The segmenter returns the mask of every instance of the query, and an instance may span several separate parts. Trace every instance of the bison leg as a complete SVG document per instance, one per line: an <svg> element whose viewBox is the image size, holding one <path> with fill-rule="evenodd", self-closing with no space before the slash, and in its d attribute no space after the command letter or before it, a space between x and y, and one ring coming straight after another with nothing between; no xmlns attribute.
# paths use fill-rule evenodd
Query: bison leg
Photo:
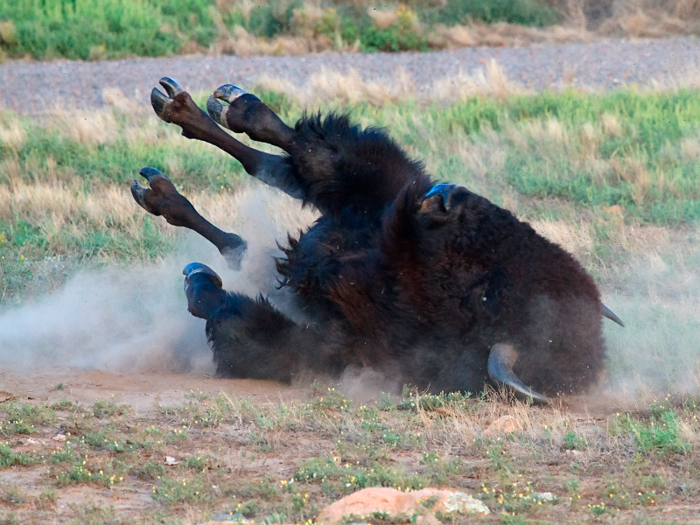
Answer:
<svg viewBox="0 0 700 525"><path fill-rule="evenodd" d="M322 355L323 343L319 334L298 325L271 306L269 302L261 297L255 299L241 294L226 292L222 289L222 281L214 271L201 263L192 263L184 269L185 279L185 290L188 302L188 310L194 315L207 320L206 333L212 347L218 375L224 377L266 379L289 382L302 370L333 372Z"/></svg>
<svg viewBox="0 0 700 525"><path fill-rule="evenodd" d="M375 128L363 129L350 123L348 117L331 114L323 118L316 116L302 118L292 130L268 107L255 96L231 84L219 87L208 100L207 110L215 121L234 132L245 133L252 139L279 147L290 155L289 161L302 192L302 199L313 204L324 214L340 214L342 210L351 209L363 213L379 213L397 197L401 189L408 184L418 184L427 191L432 184L419 163L413 161L382 131Z"/></svg>
<svg viewBox="0 0 700 525"><path fill-rule="evenodd" d="M157 115L166 122L175 124L181 127L183 137L200 140L216 146L230 154L242 164L247 173L295 198L302 198L302 192L291 171L291 166L285 157L262 152L245 145L220 128L210 116L196 105L189 94L173 79L165 77L160 80L161 85L166 90L167 96L156 88L151 91L151 103Z"/></svg>
<svg viewBox="0 0 700 525"><path fill-rule="evenodd" d="M296 131L287 125L267 106L257 97L234 85L228 84L218 88L208 100L207 105L207 111L216 122L236 133L246 133L252 140L273 145L291 154L298 136ZM228 105L223 105L220 101L228 102Z"/></svg>
<svg viewBox="0 0 700 525"><path fill-rule="evenodd" d="M212 224L199 214L191 203L178 192L170 180L155 168L145 167L139 173L147 180L150 187L143 187L135 179L131 189L132 195L138 204L151 214L164 217L169 224L188 228L198 233L214 244L232 268L238 268L243 254L246 249L246 242L238 235L224 232Z"/></svg>

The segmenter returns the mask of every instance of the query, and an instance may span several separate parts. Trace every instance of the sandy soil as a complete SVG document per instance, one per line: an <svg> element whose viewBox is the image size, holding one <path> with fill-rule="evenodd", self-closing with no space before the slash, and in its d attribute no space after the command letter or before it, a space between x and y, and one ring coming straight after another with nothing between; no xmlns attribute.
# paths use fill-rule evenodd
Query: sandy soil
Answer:
<svg viewBox="0 0 700 525"><path fill-rule="evenodd" d="M290 401L303 398L308 393L308 389L288 386L269 381L218 379L203 375L189 373L171 374L138 373L134 374L112 374L97 370L86 371L77 369L68 369L49 373L41 373L37 375L22 375L6 373L0 373L0 388L14 395L17 401L36 401L48 403L66 400L76 403L90 404L113 396L115 402L130 405L137 415L149 415L159 405L176 406L184 402L183 394L190 392L202 392L211 396L224 392L231 396L247 398L258 405L268 402Z"/></svg>

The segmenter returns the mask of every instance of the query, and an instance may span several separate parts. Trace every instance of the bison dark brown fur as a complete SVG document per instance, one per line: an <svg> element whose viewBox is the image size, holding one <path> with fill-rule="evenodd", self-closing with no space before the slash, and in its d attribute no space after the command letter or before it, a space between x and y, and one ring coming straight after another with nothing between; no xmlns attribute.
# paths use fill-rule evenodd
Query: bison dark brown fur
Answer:
<svg viewBox="0 0 700 525"><path fill-rule="evenodd" d="M463 187L432 182L420 163L412 160L381 130L352 126L347 116L304 117L291 129L255 97L229 84L218 89L208 103L209 115L200 110L174 80L161 79L168 96L154 88L151 101L161 119L182 126L183 135L216 144L242 162L248 173L320 210L322 217L307 231L290 241L277 263L282 285L291 289L309 323L297 324L263 299L224 291L215 272L196 262L185 268L188 309L205 320L219 376L290 380L302 372L338 375L349 367L370 367L391 373L393 379L433 391L480 391L487 385L507 384L522 393L546 400L528 388L550 395L583 391L598 380L606 358L601 331L601 314L613 315L603 306L595 283L570 254L537 234L527 223ZM234 266L246 250L243 238L223 232L203 219L162 174L151 168L142 170L151 188L132 187L137 202L150 212L164 217L172 224L190 227L212 241ZM284 149L288 156L266 154L245 146L219 128L217 124Z"/></svg>

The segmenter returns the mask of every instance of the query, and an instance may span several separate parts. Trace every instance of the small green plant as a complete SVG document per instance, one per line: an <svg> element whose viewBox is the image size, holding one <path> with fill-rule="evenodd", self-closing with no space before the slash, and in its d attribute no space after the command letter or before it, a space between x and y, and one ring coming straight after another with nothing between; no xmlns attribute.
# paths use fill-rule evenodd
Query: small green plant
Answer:
<svg viewBox="0 0 700 525"><path fill-rule="evenodd" d="M496 442L491 445L487 451L486 456L491 462L492 467L495 471L505 474L516 472L508 458L504 449L504 444L501 442Z"/></svg>
<svg viewBox="0 0 700 525"><path fill-rule="evenodd" d="M79 454L75 449L74 446L69 443L68 442L64 448L59 448L51 452L50 456L51 462L55 464L66 463L75 463L82 462L82 459Z"/></svg>
<svg viewBox="0 0 700 525"><path fill-rule="evenodd" d="M50 405L50 410L61 411L73 411L77 409L78 405L68 400L61 400Z"/></svg>
<svg viewBox="0 0 700 525"><path fill-rule="evenodd" d="M611 513L604 503L597 504L589 505L589 511L592 516L597 518L602 516L607 513Z"/></svg>
<svg viewBox="0 0 700 525"><path fill-rule="evenodd" d="M91 410L94 417L99 418L105 418L123 415L127 413L129 409L128 405L117 405L112 401L97 401L92 405Z"/></svg>
<svg viewBox="0 0 700 525"><path fill-rule="evenodd" d="M573 431L569 431L563 438L563 445L566 450L585 450L588 445L587 441L580 437L575 435Z"/></svg>
<svg viewBox="0 0 700 525"><path fill-rule="evenodd" d="M580 481L576 478L571 478L566 481L564 485L566 490L568 494L572 496L576 495L579 491L580 487Z"/></svg>
<svg viewBox="0 0 700 525"><path fill-rule="evenodd" d="M102 469L93 469L87 468L83 462L65 470L60 470L55 476L58 487L64 487L68 485L76 484L95 483L107 486L115 485L123 481L123 476L113 473L106 472Z"/></svg>
<svg viewBox="0 0 700 525"><path fill-rule="evenodd" d="M152 459L149 459L142 467L136 470L136 475L140 477L145 479L152 480L160 479L165 473L165 468L163 465Z"/></svg>
<svg viewBox="0 0 700 525"><path fill-rule="evenodd" d="M187 479L178 479L172 480L161 476L159 484L153 487L152 492L153 499L162 503L195 503L203 501L209 498L208 494L204 489L204 484L202 478L198 477Z"/></svg>
<svg viewBox="0 0 700 525"><path fill-rule="evenodd" d="M633 421L628 415L626 421L629 431L634 437L637 444L643 453L655 452L663 454L681 454L690 451L690 445L681 439L678 418L675 412L669 410L662 413L660 417L652 417L647 425Z"/></svg>
<svg viewBox="0 0 700 525"><path fill-rule="evenodd" d="M6 444L0 443L0 468L5 468L17 465L29 465L33 463L33 459L25 453L16 453Z"/></svg>

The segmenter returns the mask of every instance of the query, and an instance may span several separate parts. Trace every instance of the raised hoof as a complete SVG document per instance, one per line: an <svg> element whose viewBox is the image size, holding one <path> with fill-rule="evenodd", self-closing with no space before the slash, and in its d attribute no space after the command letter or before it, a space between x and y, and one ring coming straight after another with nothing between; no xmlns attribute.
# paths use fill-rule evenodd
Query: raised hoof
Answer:
<svg viewBox="0 0 700 525"><path fill-rule="evenodd" d="M185 91L175 80L169 77L162 77L159 82L162 87L166 90L167 95L162 93L158 88L153 88L151 95L151 103L154 110L161 119L167 122L171 122L171 106L173 99L176 95Z"/></svg>
<svg viewBox="0 0 700 525"><path fill-rule="evenodd" d="M184 268L183 273L185 275L184 288L188 303L188 311L196 317L204 319L209 319L224 303L226 295L222 288L222 280L212 269L202 263L194 262L189 264Z"/></svg>
<svg viewBox="0 0 700 525"><path fill-rule="evenodd" d="M150 213L156 216L163 216L169 224L177 226L187 226L196 212L188 200L179 193L171 181L157 169L150 167L146 167L140 170L140 174L148 181L148 187L142 186L138 181L134 180L131 189L132 195L137 204Z"/></svg>
<svg viewBox="0 0 700 525"><path fill-rule="evenodd" d="M206 265L198 262L191 262L183 270L183 275L185 275L185 289L187 291L191 277L197 274L204 274L210 277L213 283L221 289L223 286L223 282L216 272Z"/></svg>
<svg viewBox="0 0 700 525"><path fill-rule="evenodd" d="M144 167L139 172L148 182L148 183L151 188L142 186L137 180L133 180L133 183L131 187L131 192L136 203L148 212L157 215L161 215L160 211L153 208L148 201L150 196L155 194L153 187L156 186L157 181L167 181L164 183L172 186L172 184L168 178L157 169L150 167ZM162 190L162 188L156 188L156 190ZM172 189L174 190L174 185Z"/></svg>
<svg viewBox="0 0 700 525"><path fill-rule="evenodd" d="M231 129L227 119L229 107L222 104L220 100L228 103L229 105L242 96L247 95L252 98L258 100L257 98L241 88L231 84L227 84L219 87L207 101L207 110L210 116L218 123L227 129Z"/></svg>

